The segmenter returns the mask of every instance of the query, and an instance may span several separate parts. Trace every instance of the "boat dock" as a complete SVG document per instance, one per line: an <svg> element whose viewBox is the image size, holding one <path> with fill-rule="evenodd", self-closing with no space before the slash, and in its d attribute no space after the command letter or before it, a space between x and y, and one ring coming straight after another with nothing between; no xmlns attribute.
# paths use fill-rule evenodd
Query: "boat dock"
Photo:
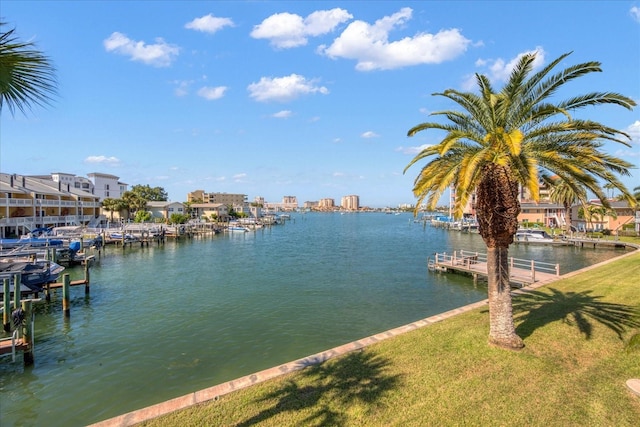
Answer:
<svg viewBox="0 0 640 427"><path fill-rule="evenodd" d="M485 278L488 276L487 267L487 255L483 253L460 250L449 254L445 253L435 253L433 258L428 258L428 268L430 271L445 272L455 272L472 275L476 284L478 278ZM560 271L559 264L554 264L531 260L521 259L509 257L509 267L510 281L514 287L522 287L540 281L544 281L560 277Z"/></svg>

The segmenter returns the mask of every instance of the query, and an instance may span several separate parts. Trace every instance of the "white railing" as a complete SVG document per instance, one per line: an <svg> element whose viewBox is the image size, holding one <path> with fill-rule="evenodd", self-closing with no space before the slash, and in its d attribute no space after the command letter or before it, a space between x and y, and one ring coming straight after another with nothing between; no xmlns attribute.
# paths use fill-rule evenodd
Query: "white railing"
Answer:
<svg viewBox="0 0 640 427"><path fill-rule="evenodd" d="M478 252L461 250L455 251L451 254L443 253L435 253L435 264L463 267L470 269L472 265L487 262L487 254ZM546 262L509 257L509 265L511 272L516 268L529 271L532 280L535 281L536 272L551 274L558 276L560 275L560 269L559 264L546 263Z"/></svg>

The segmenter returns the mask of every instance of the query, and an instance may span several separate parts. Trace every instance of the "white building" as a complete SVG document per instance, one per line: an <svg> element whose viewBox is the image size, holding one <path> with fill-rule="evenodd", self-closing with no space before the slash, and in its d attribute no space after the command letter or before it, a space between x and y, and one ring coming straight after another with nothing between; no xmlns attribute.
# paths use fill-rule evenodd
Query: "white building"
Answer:
<svg viewBox="0 0 640 427"><path fill-rule="evenodd" d="M105 198L120 199L127 190L128 185L119 181L119 177L108 174L95 172L87 174L94 187L93 193L99 197L100 201L104 200Z"/></svg>

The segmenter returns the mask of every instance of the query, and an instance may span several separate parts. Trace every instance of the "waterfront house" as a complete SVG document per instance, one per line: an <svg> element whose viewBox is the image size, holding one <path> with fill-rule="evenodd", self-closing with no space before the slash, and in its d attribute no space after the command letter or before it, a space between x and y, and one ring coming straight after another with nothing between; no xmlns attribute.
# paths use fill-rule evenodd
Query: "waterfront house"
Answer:
<svg viewBox="0 0 640 427"><path fill-rule="evenodd" d="M167 222L170 218L172 214L185 214L186 212L184 204L179 202L163 201L149 201L146 208L151 214L153 222L160 222L157 220L162 220L162 222Z"/></svg>
<svg viewBox="0 0 640 427"><path fill-rule="evenodd" d="M205 219L211 220L212 216L216 217L218 221L222 221L223 222L228 221L229 213L227 205L220 203L194 203L190 205L191 212L190 214L193 219Z"/></svg>
<svg viewBox="0 0 640 427"><path fill-rule="evenodd" d="M596 231L609 230L613 234L617 234L626 224L634 224L637 232L640 222L640 217L632 207L625 201L610 200L611 210L604 209L600 200L591 200L587 203L586 212L578 206L573 206L572 223L579 231Z"/></svg>
<svg viewBox="0 0 640 427"><path fill-rule="evenodd" d="M546 227L557 228L562 228L565 224L565 210L563 205L554 203L548 203L542 202L538 203L532 202L521 202L521 211L518 217L518 221L521 223L536 223L541 224ZM577 209L575 208L571 210L577 213Z"/></svg>

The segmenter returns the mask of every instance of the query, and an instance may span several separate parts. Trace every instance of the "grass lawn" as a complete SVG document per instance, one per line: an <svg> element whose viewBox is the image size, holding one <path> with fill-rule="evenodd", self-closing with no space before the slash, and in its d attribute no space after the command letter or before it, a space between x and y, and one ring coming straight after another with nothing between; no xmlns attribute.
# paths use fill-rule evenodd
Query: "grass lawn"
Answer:
<svg viewBox="0 0 640 427"><path fill-rule="evenodd" d="M172 413L145 423L146 426L370 426L440 426L444 425L541 426L640 426L640 399L626 388L625 383L629 378L640 378L640 348L628 345L631 336L640 333L640 252L585 272L553 283L530 293L514 296L514 310L518 334L525 340L526 348L517 353L488 346L488 312L486 307L456 316L430 326L415 330L321 364L223 396L217 400Z"/></svg>

